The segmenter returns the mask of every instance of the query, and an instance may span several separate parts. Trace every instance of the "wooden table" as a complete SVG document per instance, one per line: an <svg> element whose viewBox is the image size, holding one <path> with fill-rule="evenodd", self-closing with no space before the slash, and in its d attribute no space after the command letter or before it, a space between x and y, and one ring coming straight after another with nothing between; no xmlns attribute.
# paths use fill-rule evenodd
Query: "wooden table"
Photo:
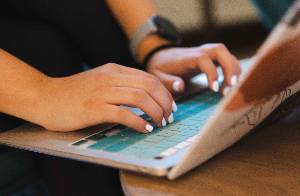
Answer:
<svg viewBox="0 0 300 196"><path fill-rule="evenodd" d="M175 181L128 172L122 171L120 175L123 188L125 193L130 196L141 195L145 196L149 195L153 196L160 195L300 195L300 112L294 112L294 113L271 125L260 127L253 133L249 135L230 148L209 161L186 174Z"/></svg>

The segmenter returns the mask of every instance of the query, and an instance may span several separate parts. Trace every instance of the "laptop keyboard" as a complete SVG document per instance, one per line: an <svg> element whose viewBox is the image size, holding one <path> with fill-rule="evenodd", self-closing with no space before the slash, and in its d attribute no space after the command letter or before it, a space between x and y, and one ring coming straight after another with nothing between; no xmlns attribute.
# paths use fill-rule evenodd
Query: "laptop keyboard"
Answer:
<svg viewBox="0 0 300 196"><path fill-rule="evenodd" d="M179 150L188 146L195 140L196 134L199 134L199 131L207 121L216 108L216 104L220 101L221 97L217 94L210 91L206 91L178 105L178 109L176 113L174 113L174 122L162 128L157 128L153 130L153 132L146 134L139 133L129 128L122 128L122 126L117 126L111 130L97 133L81 140L72 145L78 147L82 146L89 149L104 151L115 153L120 153L129 156L148 159L154 158L159 159L175 153ZM146 115L143 118L150 120Z"/></svg>

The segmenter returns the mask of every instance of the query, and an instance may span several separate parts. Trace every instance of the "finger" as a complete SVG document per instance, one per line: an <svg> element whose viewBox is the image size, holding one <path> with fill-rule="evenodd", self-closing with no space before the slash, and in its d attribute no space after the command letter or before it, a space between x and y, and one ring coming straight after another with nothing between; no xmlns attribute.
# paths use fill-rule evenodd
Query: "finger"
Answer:
<svg viewBox="0 0 300 196"><path fill-rule="evenodd" d="M143 80L140 85L142 85L140 87L144 89L159 105L163 108L164 114L165 119L168 119L168 122L172 122L174 121L169 119L172 117L173 106L175 103L173 98L171 94L168 90L162 83L158 78L152 79L148 78Z"/></svg>
<svg viewBox="0 0 300 196"><path fill-rule="evenodd" d="M227 95L231 92L232 88L232 86L228 86L225 82L223 82L221 88L220 89L220 93L222 96L226 96Z"/></svg>
<svg viewBox="0 0 300 196"><path fill-rule="evenodd" d="M237 65L235 66L236 68L237 82L239 79L239 77L241 73L241 68L240 63L234 55L230 55L232 56L232 64ZM221 95L225 96L229 94L232 90L232 86L228 86L225 81L224 83L223 81L221 88L220 93L221 91ZM234 84L236 82L232 81L230 82ZM233 80L235 80L234 78Z"/></svg>
<svg viewBox="0 0 300 196"><path fill-rule="evenodd" d="M170 92L175 93L179 93L183 92L185 87L184 80L181 78L177 76L165 73L158 70L153 72L160 80L166 87Z"/></svg>
<svg viewBox="0 0 300 196"><path fill-rule="evenodd" d="M233 58L233 57L227 48L222 44L217 44L211 52L209 52L210 57L215 60L216 60L220 63L224 76L224 80L227 85L232 86L236 84L237 83L238 75L238 65Z"/></svg>
<svg viewBox="0 0 300 196"><path fill-rule="evenodd" d="M236 72L238 76L238 78L241 74L242 73L240 61L235 57L237 56L231 55L232 57L233 64L234 64L236 68Z"/></svg>
<svg viewBox="0 0 300 196"><path fill-rule="evenodd" d="M202 54L197 60L197 65L200 70L204 73L205 73L208 81L209 86L213 91L218 92L219 90L218 75L217 70L215 65L209 57L208 55Z"/></svg>
<svg viewBox="0 0 300 196"><path fill-rule="evenodd" d="M123 66L121 65L119 65L119 71L124 74L135 76L145 77L150 78L154 80L157 80L158 79L155 75L148 73L147 72L132 68ZM172 99L172 95L170 94L167 95Z"/></svg>
<svg viewBox="0 0 300 196"><path fill-rule="evenodd" d="M137 69L124 66L118 64L110 63L106 65L110 66L109 67L113 69L118 71L119 73L129 75L136 77L136 76L145 77L155 80L159 79L158 78L152 74ZM169 98L172 99L174 98L172 96L169 92L168 94Z"/></svg>
<svg viewBox="0 0 300 196"><path fill-rule="evenodd" d="M143 133L148 133L153 131L153 126L143 119L132 112L126 109L122 108L118 106L113 105L109 105L107 108L107 114L103 119L104 122L110 123L114 123L121 124L125 126L129 127L136 130L137 131Z"/></svg>
<svg viewBox="0 0 300 196"><path fill-rule="evenodd" d="M132 75L121 75L123 76L119 76L116 78L111 78L112 86L124 87L128 87L141 89L146 91L155 101L157 103L163 108L165 118L168 119L172 112L172 105L174 101L171 94L157 78L151 78Z"/></svg>
<svg viewBox="0 0 300 196"><path fill-rule="evenodd" d="M166 120L163 115L163 110L160 105L157 104L153 99L146 91L139 89L127 87L114 87L108 90L108 94L113 95L108 98L105 98L107 103L113 104L116 105L125 105L139 108L152 118L153 122L159 127L167 125L166 124Z"/></svg>
<svg viewBox="0 0 300 196"><path fill-rule="evenodd" d="M107 65L111 67L109 68L117 69L119 73L121 73L134 76L146 77L153 80L157 80L158 78L152 74L136 69L112 63L111 63ZM167 95L171 101L172 109L173 112L176 112L177 110L177 106L170 92L168 91L167 90ZM169 112L166 111L165 116L166 117L170 118L170 116ZM178 85L178 83L175 83L175 87L179 86ZM164 90L166 90L165 88Z"/></svg>

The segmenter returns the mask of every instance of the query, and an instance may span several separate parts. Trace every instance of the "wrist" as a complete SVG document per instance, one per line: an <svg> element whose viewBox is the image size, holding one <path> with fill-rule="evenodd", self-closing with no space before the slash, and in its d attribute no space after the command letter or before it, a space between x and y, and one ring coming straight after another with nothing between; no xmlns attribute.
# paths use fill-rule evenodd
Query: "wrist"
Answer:
<svg viewBox="0 0 300 196"><path fill-rule="evenodd" d="M151 34L143 39L139 45L137 49L137 58L138 62L142 63L147 55L148 54L156 48L161 47L159 46L165 45L171 43L170 41L163 38L156 34Z"/></svg>
<svg viewBox="0 0 300 196"><path fill-rule="evenodd" d="M43 106L41 106L41 102L44 102L44 97L43 93L47 87L50 79L49 77L43 74L35 74L32 78L23 85L15 84L15 89L10 89L11 96L8 94L2 97L1 98L1 105L0 103L1 112L29 121L34 123L38 123L37 120L39 115L42 110Z"/></svg>
<svg viewBox="0 0 300 196"><path fill-rule="evenodd" d="M50 100L52 96L49 92L52 87L55 80L56 79L51 77L44 75L40 78L39 83L35 87L31 89L31 92L32 96L28 99L28 103L25 105L26 109L24 108L25 113L22 115L24 115L24 119L31 122L39 125L44 126L44 119L49 117L47 112L49 107L51 107L51 103L48 101Z"/></svg>

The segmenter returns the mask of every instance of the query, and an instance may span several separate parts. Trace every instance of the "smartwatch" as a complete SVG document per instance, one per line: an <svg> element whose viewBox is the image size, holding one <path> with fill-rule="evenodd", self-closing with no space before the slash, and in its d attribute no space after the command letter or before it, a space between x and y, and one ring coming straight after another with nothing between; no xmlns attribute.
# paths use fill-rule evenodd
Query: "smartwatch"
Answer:
<svg viewBox="0 0 300 196"><path fill-rule="evenodd" d="M135 57L137 56L137 49L141 41L146 37L152 34L156 34L171 42L167 45L179 45L181 42L181 37L178 31L174 25L167 19L163 17L156 15L154 15L149 18L144 25L141 26L134 34L130 42L130 50L134 58Z"/></svg>

